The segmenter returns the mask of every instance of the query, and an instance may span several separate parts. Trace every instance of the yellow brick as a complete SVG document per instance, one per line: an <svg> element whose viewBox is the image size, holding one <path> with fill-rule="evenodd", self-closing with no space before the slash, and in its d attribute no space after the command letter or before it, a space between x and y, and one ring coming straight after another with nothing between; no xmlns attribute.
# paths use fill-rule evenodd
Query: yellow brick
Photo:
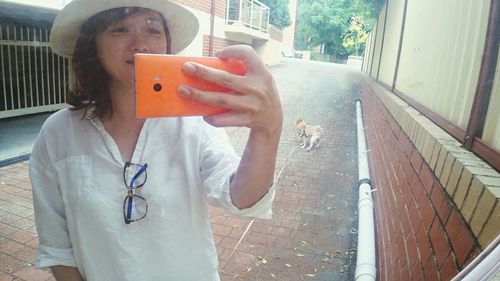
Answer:
<svg viewBox="0 0 500 281"><path fill-rule="evenodd" d="M431 134L428 134L424 144L423 151L422 155L424 159L428 165L431 163L432 151L433 153L434 146L436 142L434 138Z"/></svg>
<svg viewBox="0 0 500 281"><path fill-rule="evenodd" d="M477 176L478 180L479 180L485 184L486 185L491 187L495 187L500 188L500 177L481 176Z"/></svg>
<svg viewBox="0 0 500 281"><path fill-rule="evenodd" d="M415 121L414 129L412 133L411 138L410 138L415 146L416 146L418 135L419 137L420 132L422 129L420 125Z"/></svg>
<svg viewBox="0 0 500 281"><path fill-rule="evenodd" d="M442 185L442 186L446 186L451 172L453 166L455 161L455 157L452 154L448 153L444 164L443 170L439 178Z"/></svg>
<svg viewBox="0 0 500 281"><path fill-rule="evenodd" d="M404 132L407 134L409 123L409 115L405 112L407 111L401 110L400 114L400 118L401 122L400 125Z"/></svg>
<svg viewBox="0 0 500 281"><path fill-rule="evenodd" d="M462 158L461 160L465 167L466 166L475 167L479 168L494 169L481 159L474 155L471 157L465 158L461 156Z"/></svg>
<svg viewBox="0 0 500 281"><path fill-rule="evenodd" d="M413 129L414 129L415 121L410 114L406 111L408 117L407 117L408 119L407 126L405 131L408 137L409 137Z"/></svg>
<svg viewBox="0 0 500 281"><path fill-rule="evenodd" d="M417 138L417 144L416 146L419 152L422 154L423 150L424 142L425 142L425 138L429 135L425 127L421 124L419 124L421 128L420 133L419 131L419 135Z"/></svg>
<svg viewBox="0 0 500 281"><path fill-rule="evenodd" d="M455 193L453 195L453 200L459 209L462 207L464 201L471 184L472 176L472 175L469 170L465 169L463 169L462 174L460 177Z"/></svg>
<svg viewBox="0 0 500 281"><path fill-rule="evenodd" d="M473 232L477 236L479 236L480 232L485 224L490 214L493 209L495 204L499 199L490 191L487 186L484 190L477 207L471 219L470 226Z"/></svg>
<svg viewBox="0 0 500 281"><path fill-rule="evenodd" d="M478 238L479 243L480 245L483 249L485 248L499 235L500 231L500 204L498 203L497 203L495 208L490 217L486 223L483 229Z"/></svg>
<svg viewBox="0 0 500 281"><path fill-rule="evenodd" d="M455 191L459 181L461 174L462 174L463 166L459 161L455 161L453 167L451 171L450 176L445 188L447 192L450 196L451 197Z"/></svg>
<svg viewBox="0 0 500 281"><path fill-rule="evenodd" d="M434 171L435 171L435 167L441 150L442 146L440 142L436 140L432 152L430 160L429 167Z"/></svg>
<svg viewBox="0 0 500 281"><path fill-rule="evenodd" d="M435 171L436 176L439 178L443 169L444 164L448 153L445 147L442 147L436 164Z"/></svg>
<svg viewBox="0 0 500 281"><path fill-rule="evenodd" d="M500 174L494 170L490 168L474 167L470 166L472 167L468 167L468 168L471 172L472 173L476 175L486 176L495 177L500 177Z"/></svg>
<svg viewBox="0 0 500 281"><path fill-rule="evenodd" d="M485 187L482 183L475 178L473 178L472 182L466 197L463 205L461 209L460 209L462 214L464 218L467 222L470 222L470 220L478 203L479 198L482 192Z"/></svg>

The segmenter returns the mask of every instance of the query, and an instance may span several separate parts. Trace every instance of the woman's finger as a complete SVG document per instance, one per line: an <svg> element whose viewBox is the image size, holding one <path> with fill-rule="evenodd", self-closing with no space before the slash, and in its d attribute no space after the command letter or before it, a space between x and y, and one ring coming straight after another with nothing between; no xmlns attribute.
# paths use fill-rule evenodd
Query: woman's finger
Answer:
<svg viewBox="0 0 500 281"><path fill-rule="evenodd" d="M260 69L265 68L265 66L261 59L258 56L258 55L252 47L245 45L232 45L234 46L229 46L215 53L215 57L216 56L222 59L226 59L233 58L242 60L246 66L248 71L252 72Z"/></svg>
<svg viewBox="0 0 500 281"><path fill-rule="evenodd" d="M222 93L218 92L204 91L194 88L189 87L185 85L181 85L178 90L179 94L184 97L203 103L223 108L240 111L254 111L258 110L255 105L257 104L248 100L251 99L247 96L241 96L236 93Z"/></svg>
<svg viewBox="0 0 500 281"><path fill-rule="evenodd" d="M208 67L204 65L192 62L188 62L183 65L183 71L184 71L193 76L198 77L229 89L242 93L255 93L259 91L254 88L253 83L249 83L245 77L214 68Z"/></svg>
<svg viewBox="0 0 500 281"><path fill-rule="evenodd" d="M238 126L244 127L248 126L251 122L251 117L249 114L233 111L228 112L210 116L202 117L206 122L215 127L219 127Z"/></svg>

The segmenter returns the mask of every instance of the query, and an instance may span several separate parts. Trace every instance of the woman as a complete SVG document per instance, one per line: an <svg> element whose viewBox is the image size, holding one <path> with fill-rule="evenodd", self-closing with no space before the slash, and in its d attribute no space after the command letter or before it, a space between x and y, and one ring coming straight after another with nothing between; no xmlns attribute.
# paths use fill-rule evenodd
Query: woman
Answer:
<svg viewBox="0 0 500 281"><path fill-rule="evenodd" d="M179 87L179 93L186 98L230 109L227 113L206 117L137 119L134 112L134 70L133 59L135 53L178 53L194 39L199 28L195 16L183 7L165 0L72 0L58 15L52 28L50 41L53 51L62 56L71 57L78 85L68 100L72 107L53 114L45 123L34 147L30 161L30 175L32 183L36 223L40 241L37 266L51 268L56 280L219 280L217 257L207 209L208 204L219 206L236 215L247 217L270 218L274 191L272 187L277 149L281 132L282 118L281 104L272 76L252 49L245 46L229 46L216 55L223 59L236 58L243 60L247 69L246 76L237 76L189 62L184 65L184 72L232 89L237 94L209 93L186 86ZM250 135L241 160L236 156L223 130L224 126L244 126L250 128Z"/></svg>

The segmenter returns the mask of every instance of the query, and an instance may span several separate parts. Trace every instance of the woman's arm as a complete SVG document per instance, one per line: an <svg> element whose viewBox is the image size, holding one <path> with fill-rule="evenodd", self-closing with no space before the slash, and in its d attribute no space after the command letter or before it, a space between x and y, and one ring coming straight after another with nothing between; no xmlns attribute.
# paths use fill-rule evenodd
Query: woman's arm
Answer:
<svg viewBox="0 0 500 281"><path fill-rule="evenodd" d="M52 266L51 269L54 276L57 281L82 281L84 280L80 273L76 267L60 266Z"/></svg>
<svg viewBox="0 0 500 281"><path fill-rule="evenodd" d="M283 119L282 106L274 80L270 72L252 48L240 45L227 47L215 55L223 59L235 58L243 61L247 69L246 76L240 76L193 63L186 63L183 70L191 75L196 76L234 90L232 94L218 93L214 94L185 86L180 86L179 93L189 98L220 107L229 108L229 112L203 118L207 122L215 127L238 126L243 126L251 129L249 137L237 171L231 183L231 198L234 205L241 209L250 207L260 200L269 190L273 182L277 151L280 138Z"/></svg>

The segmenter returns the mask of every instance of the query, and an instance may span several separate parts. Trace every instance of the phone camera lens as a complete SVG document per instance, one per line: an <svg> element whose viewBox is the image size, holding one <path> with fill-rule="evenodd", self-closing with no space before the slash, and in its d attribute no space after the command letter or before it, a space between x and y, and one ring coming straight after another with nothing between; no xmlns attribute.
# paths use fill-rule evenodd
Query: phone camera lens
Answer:
<svg viewBox="0 0 500 281"><path fill-rule="evenodd" d="M154 91L158 92L161 91L162 87L161 84L157 83L153 85L153 87Z"/></svg>

